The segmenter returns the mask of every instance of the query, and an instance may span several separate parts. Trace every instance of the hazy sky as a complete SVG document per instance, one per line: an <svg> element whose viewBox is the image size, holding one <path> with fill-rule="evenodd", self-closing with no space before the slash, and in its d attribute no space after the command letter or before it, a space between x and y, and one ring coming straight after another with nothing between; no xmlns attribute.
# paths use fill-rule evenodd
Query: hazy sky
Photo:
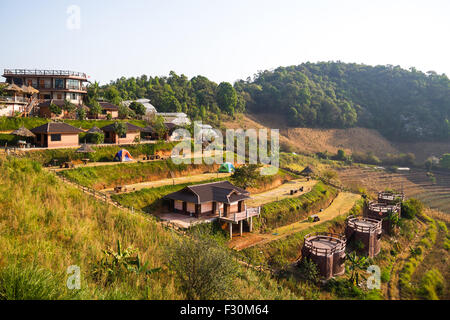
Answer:
<svg viewBox="0 0 450 320"><path fill-rule="evenodd" d="M399 1L301 0L293 1L209 0L202 1L88 0L37 0L8 1L0 0L1 38L0 68L28 68L63 69L87 72L92 79L105 83L122 76L167 75L171 69L179 74L183 73L189 77L201 74L215 81L232 81L254 75L257 71L306 62L337 60L375 65L380 64L400 65L405 68L413 66L422 71L432 70L450 75L450 0ZM76 20L66 12L72 4L80 8L80 29L67 28L67 20L73 27Z"/></svg>

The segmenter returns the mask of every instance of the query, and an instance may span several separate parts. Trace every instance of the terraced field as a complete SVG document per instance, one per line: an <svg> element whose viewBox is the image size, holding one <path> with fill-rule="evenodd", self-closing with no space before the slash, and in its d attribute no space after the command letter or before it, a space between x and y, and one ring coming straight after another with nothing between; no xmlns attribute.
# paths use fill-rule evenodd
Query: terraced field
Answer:
<svg viewBox="0 0 450 320"><path fill-rule="evenodd" d="M419 199L431 208L440 210L450 214L450 173L438 173L434 172L435 181L426 175L426 171L418 169L413 169L408 173L389 173L384 170L369 168L361 168L353 167L339 170L338 175L343 185L352 188L364 188L370 193L374 194L378 191L388 188L399 190L404 190L407 197L414 197Z"/></svg>

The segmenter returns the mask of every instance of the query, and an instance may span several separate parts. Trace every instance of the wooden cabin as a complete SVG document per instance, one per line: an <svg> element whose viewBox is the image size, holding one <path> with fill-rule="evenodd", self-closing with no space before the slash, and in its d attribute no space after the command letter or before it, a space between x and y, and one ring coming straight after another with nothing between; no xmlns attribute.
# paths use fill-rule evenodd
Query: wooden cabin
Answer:
<svg viewBox="0 0 450 320"><path fill-rule="evenodd" d="M30 130L36 135L36 145L40 147L49 148L58 148L75 147L79 146L79 133L84 131L65 123L59 122L50 122Z"/></svg>
<svg viewBox="0 0 450 320"><path fill-rule="evenodd" d="M130 144L136 141L136 139L140 139L140 133L142 128L131 124L125 121L126 128L127 126L127 131L124 135L120 136L115 132L114 123L101 128L105 135L104 140L105 143L120 144Z"/></svg>

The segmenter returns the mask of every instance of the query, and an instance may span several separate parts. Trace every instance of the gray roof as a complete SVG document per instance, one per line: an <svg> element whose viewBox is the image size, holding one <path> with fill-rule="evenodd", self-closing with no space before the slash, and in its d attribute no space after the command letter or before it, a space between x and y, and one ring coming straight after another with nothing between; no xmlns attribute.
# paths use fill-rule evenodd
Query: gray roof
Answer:
<svg viewBox="0 0 450 320"><path fill-rule="evenodd" d="M84 131L78 128L72 126L66 123L60 122L50 122L48 123L35 128L31 129L31 132L35 133L42 133L46 134L57 133L64 133L71 134L84 132Z"/></svg>
<svg viewBox="0 0 450 320"><path fill-rule="evenodd" d="M178 200L197 204L211 202L231 203L251 198L249 192L241 188L234 186L230 181L219 181L221 182L216 182L204 184L188 186L181 190L170 194L163 197L166 199Z"/></svg>
<svg viewBox="0 0 450 320"><path fill-rule="evenodd" d="M136 126L127 122L125 122L125 124L127 127L127 131L130 132L134 132L141 131L143 128ZM108 125L101 128L101 130L111 132L115 131L114 130L114 123L109 125Z"/></svg>
<svg viewBox="0 0 450 320"><path fill-rule="evenodd" d="M99 128L95 126L92 127L92 128L87 131L87 133L103 133L103 131Z"/></svg>

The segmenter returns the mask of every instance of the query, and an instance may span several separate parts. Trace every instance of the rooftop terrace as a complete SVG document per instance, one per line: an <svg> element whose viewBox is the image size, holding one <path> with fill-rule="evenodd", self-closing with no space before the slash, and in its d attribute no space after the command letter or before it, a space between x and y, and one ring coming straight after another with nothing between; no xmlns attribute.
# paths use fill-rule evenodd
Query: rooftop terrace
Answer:
<svg viewBox="0 0 450 320"><path fill-rule="evenodd" d="M87 77L86 73L77 72L65 70L49 70L27 69L4 69L3 77L4 76L56 76L75 77L87 79Z"/></svg>

